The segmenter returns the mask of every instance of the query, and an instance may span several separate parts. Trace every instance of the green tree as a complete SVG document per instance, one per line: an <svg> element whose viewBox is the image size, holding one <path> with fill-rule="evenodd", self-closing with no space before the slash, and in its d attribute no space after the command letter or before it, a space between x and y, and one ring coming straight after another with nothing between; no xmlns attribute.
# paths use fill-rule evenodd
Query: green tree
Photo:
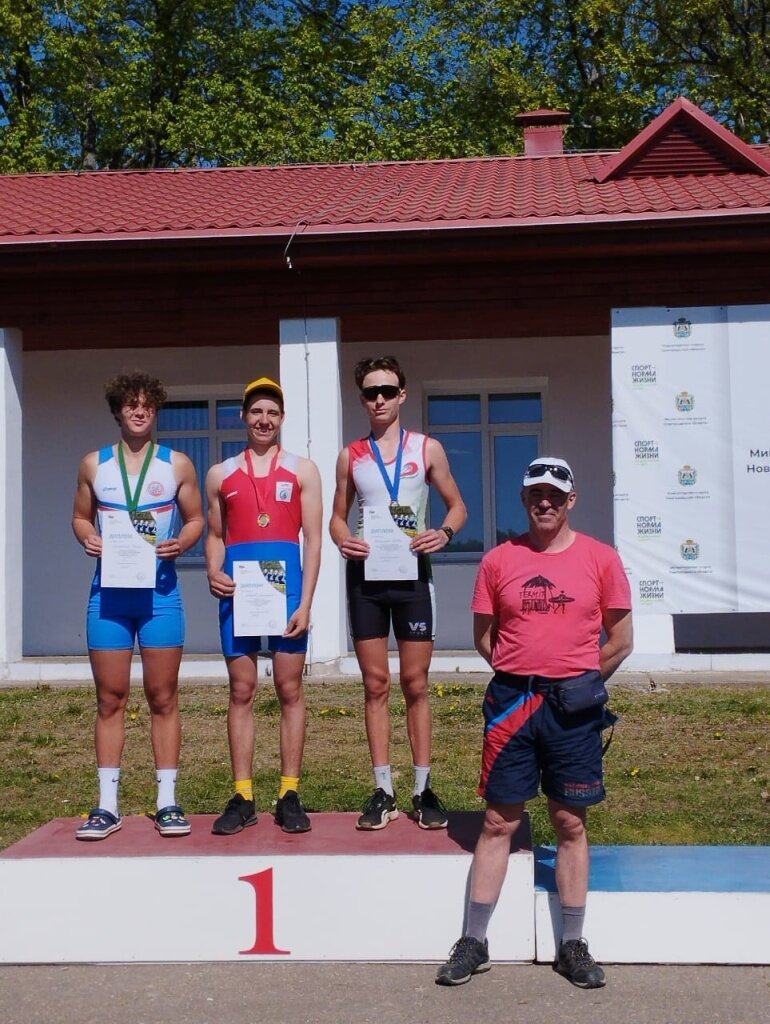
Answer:
<svg viewBox="0 0 770 1024"><path fill-rule="evenodd" d="M514 114L540 107L560 107L573 113L566 144L575 149L615 148L624 144L677 94L685 94L748 140L767 138L770 88L769 0L551 0L228 0L0 0L0 171L82 168L91 169L452 157L518 152L522 143Z"/></svg>

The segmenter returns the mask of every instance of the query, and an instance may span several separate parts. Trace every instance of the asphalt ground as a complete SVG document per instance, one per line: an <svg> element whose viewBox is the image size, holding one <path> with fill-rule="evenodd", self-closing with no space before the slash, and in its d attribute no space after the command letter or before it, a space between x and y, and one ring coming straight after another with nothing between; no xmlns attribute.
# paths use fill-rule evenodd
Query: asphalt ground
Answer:
<svg viewBox="0 0 770 1024"><path fill-rule="evenodd" d="M477 1024L488 1021L510 1024L707 1024L766 1024L770 1019L770 967L722 966L607 966L608 985L601 990L579 991L545 965L500 965L460 987L445 988L434 985L435 965L310 964L288 963L0 967L0 1021L4 1024ZM153 905L161 914L162 901Z"/></svg>

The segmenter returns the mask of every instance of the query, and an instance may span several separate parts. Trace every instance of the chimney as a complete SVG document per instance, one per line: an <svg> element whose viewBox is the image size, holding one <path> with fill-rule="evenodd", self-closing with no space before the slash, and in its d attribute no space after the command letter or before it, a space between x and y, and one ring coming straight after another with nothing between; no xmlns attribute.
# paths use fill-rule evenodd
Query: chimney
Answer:
<svg viewBox="0 0 770 1024"><path fill-rule="evenodd" d="M523 128L525 156L545 156L562 154L564 150L564 128L571 120L570 112L557 110L543 109L521 113L515 116L515 123Z"/></svg>

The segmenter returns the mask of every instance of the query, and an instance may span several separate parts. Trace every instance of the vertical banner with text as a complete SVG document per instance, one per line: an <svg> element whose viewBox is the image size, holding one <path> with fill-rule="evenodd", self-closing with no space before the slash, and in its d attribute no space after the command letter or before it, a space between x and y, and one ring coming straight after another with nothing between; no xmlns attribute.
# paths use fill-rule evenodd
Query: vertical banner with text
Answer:
<svg viewBox="0 0 770 1024"><path fill-rule="evenodd" d="M630 577L635 612L682 613L770 610L770 535L761 526L757 514L770 496L770 416L767 399L760 392L770 374L770 306L623 309L613 312L612 363L615 538Z"/></svg>

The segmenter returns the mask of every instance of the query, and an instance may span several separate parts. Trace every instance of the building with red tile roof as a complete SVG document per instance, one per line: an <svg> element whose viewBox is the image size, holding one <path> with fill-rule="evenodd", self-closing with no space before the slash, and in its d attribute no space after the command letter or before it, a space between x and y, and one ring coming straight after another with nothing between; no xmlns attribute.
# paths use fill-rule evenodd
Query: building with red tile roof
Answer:
<svg viewBox="0 0 770 1024"><path fill-rule="evenodd" d="M9 465L24 466L25 532L21 543L21 506L3 511L6 536L18 537L19 556L6 554L5 573L24 575L23 616L8 608L0 628L0 663L11 664L21 655L84 653L78 608L54 615L47 560L34 549L41 530L52 537L66 581L84 586L88 568L67 534L72 473L91 436L110 429L101 409L100 383L118 366L139 364L163 376L175 401L204 403L207 426L168 435L203 439L202 468L238 433L216 428L217 404L238 395L242 382L263 372L283 379L290 413L298 414L295 446L312 451L328 478L338 446L362 428L350 375L356 358L374 351L394 351L408 368L411 426L429 430L429 395L459 393L468 385L487 398L497 386L542 397L543 420L530 431L540 448L577 449L585 529L612 538L609 412L609 340L612 309L649 306L669 309L767 303L770 299L770 146L745 143L682 97L618 152L572 153L564 151L565 112L537 111L520 116L526 148L522 156L358 164L13 175L0 177L0 327L6 352L5 434L24 431ZM477 561L466 552L437 563L441 647L470 647L467 599ZM346 646L333 550L324 555L324 606L335 610L317 643L319 661L342 657ZM484 547L495 541L493 430L485 420L480 426L481 491L478 515ZM189 567L190 634L200 651L216 651L215 619L194 561ZM65 446L52 471L45 456L51 426L45 413L53 396L62 415L52 427ZM332 389L331 411L316 422L313 400L321 386ZM57 473L55 511L50 500L49 473ZM712 617L708 632L718 647L721 637Z"/></svg>

